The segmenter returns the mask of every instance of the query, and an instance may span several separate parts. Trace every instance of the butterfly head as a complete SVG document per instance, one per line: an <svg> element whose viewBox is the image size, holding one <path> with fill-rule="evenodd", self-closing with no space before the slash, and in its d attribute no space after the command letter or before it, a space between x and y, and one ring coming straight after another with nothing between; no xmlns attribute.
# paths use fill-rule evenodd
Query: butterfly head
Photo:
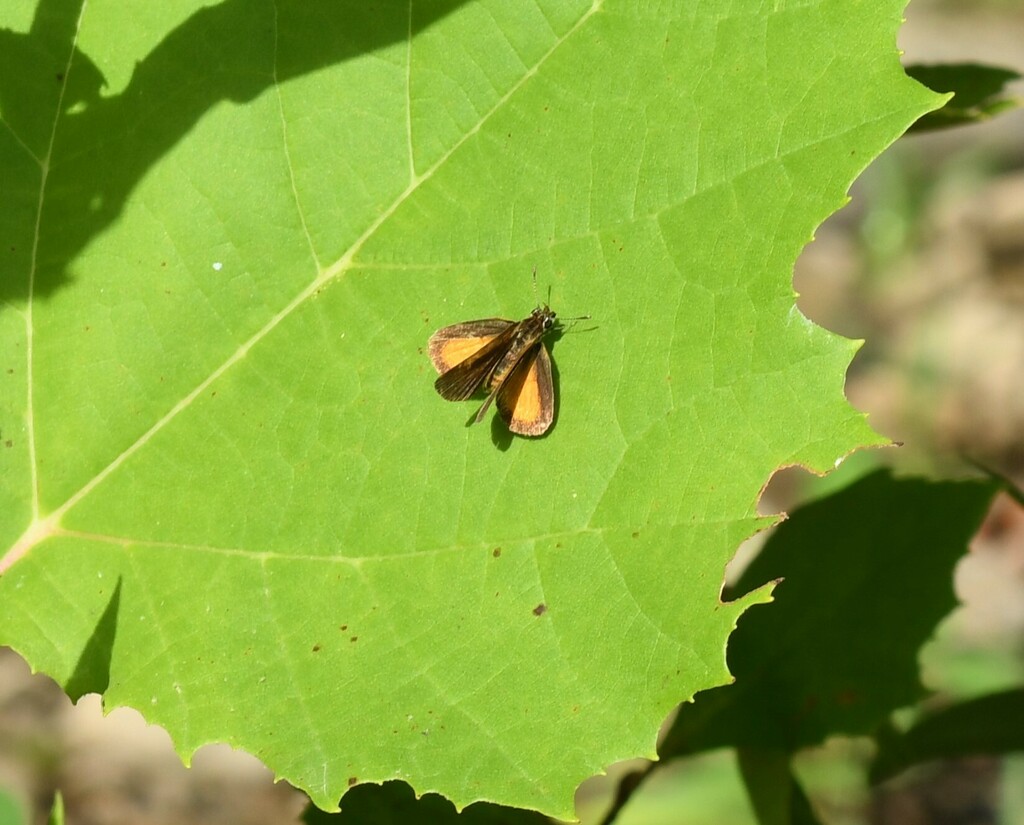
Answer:
<svg viewBox="0 0 1024 825"><path fill-rule="evenodd" d="M555 328L560 328L561 326L557 319L557 314L546 304L535 307L531 314L532 319L539 323L543 334Z"/></svg>

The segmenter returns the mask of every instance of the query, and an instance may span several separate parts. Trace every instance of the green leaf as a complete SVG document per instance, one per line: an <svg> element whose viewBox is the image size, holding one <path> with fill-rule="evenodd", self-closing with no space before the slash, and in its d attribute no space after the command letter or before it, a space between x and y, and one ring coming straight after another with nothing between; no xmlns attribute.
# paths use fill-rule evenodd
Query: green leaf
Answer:
<svg viewBox="0 0 1024 825"><path fill-rule="evenodd" d="M61 791L56 791L47 821L48 825L64 825L66 820L65 811L65 807Z"/></svg>
<svg viewBox="0 0 1024 825"><path fill-rule="evenodd" d="M107 707L129 704L169 730L184 759L205 743L222 740L254 754L328 810L351 785L398 778L464 806L481 798L571 818L574 786L615 759L653 754L658 724L677 702L730 679L723 650L739 614L768 591L721 603L722 570L738 543L769 522L755 514L757 493L776 467L799 463L822 472L859 445L882 443L842 396L844 371L857 346L813 326L795 309L790 276L796 255L867 163L940 99L904 77L893 45L903 3L619 2L378 2L176 3L139 7L24 0L6 5L0 165L6 182L0 345L2 620L0 638L74 694L102 690ZM423 346L435 327L477 317L526 315L534 265L557 310L595 320L556 344L559 417L547 437L531 441L463 424L476 407L440 400Z"/></svg>
<svg viewBox="0 0 1024 825"><path fill-rule="evenodd" d="M873 782L883 781L913 765L927 761L985 754L1001 754L1024 750L1024 734L1018 721L1024 717L1024 689L1014 689L984 696L955 704L926 714L906 730L901 732L886 727L879 738L879 749L872 764L870 774Z"/></svg>
<svg viewBox="0 0 1024 825"><path fill-rule="evenodd" d="M4 788L0 787L0 825L24 825L28 822L27 817L18 799L15 795Z"/></svg>
<svg viewBox="0 0 1024 825"><path fill-rule="evenodd" d="M906 67L907 74L934 91L942 93L953 93L951 99L939 110L926 114L913 125L913 131L925 131L983 121L1005 111L1020 107L1022 103L1021 99L1005 95L1005 88L1007 84L1020 78L1020 74L1015 71L1003 68L971 63L912 65Z"/></svg>
<svg viewBox="0 0 1024 825"><path fill-rule="evenodd" d="M738 684L701 695L693 707L684 705L660 749L661 758L727 745L796 750L835 734L865 734L873 732L893 710L913 703L925 693L918 676L917 653L938 622L955 606L951 570L980 524L999 485L991 482L932 482L914 479L894 479L885 471L878 471L837 493L798 509L773 535L736 585L739 593L771 578L780 580L772 610L759 610L744 618L731 641L728 660Z"/></svg>

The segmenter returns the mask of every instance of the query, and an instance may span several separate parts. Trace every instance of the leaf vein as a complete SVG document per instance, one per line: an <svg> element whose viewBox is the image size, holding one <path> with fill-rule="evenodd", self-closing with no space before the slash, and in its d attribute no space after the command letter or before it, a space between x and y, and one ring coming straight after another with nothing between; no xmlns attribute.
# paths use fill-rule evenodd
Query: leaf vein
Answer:
<svg viewBox="0 0 1024 825"><path fill-rule="evenodd" d="M26 326L26 437L29 455L31 512L34 522L40 518L39 474L35 427L34 396L34 327L33 320L35 281L38 265L38 254L46 187L65 95L82 22L88 2L83 0L76 23L62 79L46 154L41 163L39 194L31 247L27 305L24 317Z"/></svg>
<svg viewBox="0 0 1024 825"><path fill-rule="evenodd" d="M303 234L309 247L311 256L318 274L322 269L312 236L309 230L296 183L295 169L289 146L287 119L285 115L284 105L278 73L279 21L279 12L278 5L275 1L272 5L273 11L273 42L272 79L278 104L278 108L281 124L282 148L289 177L289 181L297 213Z"/></svg>

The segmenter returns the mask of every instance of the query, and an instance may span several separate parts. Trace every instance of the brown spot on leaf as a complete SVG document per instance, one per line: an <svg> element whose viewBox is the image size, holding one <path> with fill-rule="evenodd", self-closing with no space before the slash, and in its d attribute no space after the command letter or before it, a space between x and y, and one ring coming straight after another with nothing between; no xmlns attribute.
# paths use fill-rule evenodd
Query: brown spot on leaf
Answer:
<svg viewBox="0 0 1024 825"><path fill-rule="evenodd" d="M545 603L540 603L533 609L532 613L536 616L540 616L547 612L547 607Z"/></svg>
<svg viewBox="0 0 1024 825"><path fill-rule="evenodd" d="M358 638L358 636L353 636L350 638L350 642L354 643L357 642Z"/></svg>
<svg viewBox="0 0 1024 825"><path fill-rule="evenodd" d="M347 783L348 787L353 787L358 783L358 779L355 775L348 778Z"/></svg>
<svg viewBox="0 0 1024 825"><path fill-rule="evenodd" d="M492 552L492 556L495 558L499 558L500 557L502 552L502 548L500 547L496 547Z"/></svg>
<svg viewBox="0 0 1024 825"><path fill-rule="evenodd" d="M314 644L312 648L312 652L316 653L320 651L321 649L321 645L319 644Z"/></svg>

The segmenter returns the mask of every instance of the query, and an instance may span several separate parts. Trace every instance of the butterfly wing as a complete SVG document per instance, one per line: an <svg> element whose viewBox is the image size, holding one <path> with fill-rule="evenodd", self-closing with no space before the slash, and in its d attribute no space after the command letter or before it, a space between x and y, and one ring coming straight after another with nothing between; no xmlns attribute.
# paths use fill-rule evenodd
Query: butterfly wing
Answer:
<svg viewBox="0 0 1024 825"><path fill-rule="evenodd" d="M513 321L497 318L491 318L460 323L445 327L435 332L430 338L428 344L428 353L438 373L445 373L477 352L497 336L514 325Z"/></svg>
<svg viewBox="0 0 1024 825"><path fill-rule="evenodd" d="M435 388L446 400L463 400L469 398L487 379L506 351L514 335L516 323L502 319L485 319L478 321L468 322L444 328L433 335L428 343L428 349L432 362L441 374L435 382Z"/></svg>
<svg viewBox="0 0 1024 825"><path fill-rule="evenodd" d="M496 391L496 404L499 412L511 432L521 435L538 436L546 432L553 421L555 404L551 362L547 348L540 341L524 355Z"/></svg>

